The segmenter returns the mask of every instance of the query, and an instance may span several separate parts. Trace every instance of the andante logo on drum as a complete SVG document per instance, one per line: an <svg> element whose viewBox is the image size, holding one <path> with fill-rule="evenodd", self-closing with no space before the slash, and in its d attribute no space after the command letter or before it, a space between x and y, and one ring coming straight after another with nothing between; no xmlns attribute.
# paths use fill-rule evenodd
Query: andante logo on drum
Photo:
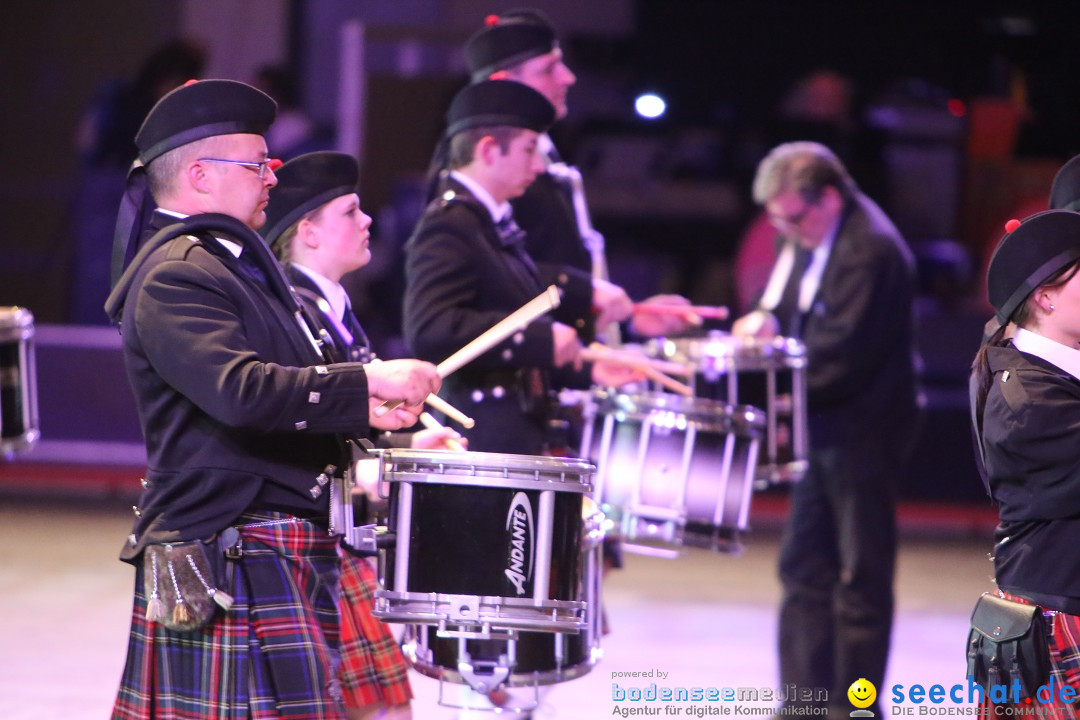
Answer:
<svg viewBox="0 0 1080 720"><path fill-rule="evenodd" d="M513 498L508 509L506 528L510 535L508 565L504 574L515 587L518 595L526 595L525 583L531 580L534 562L535 538L532 506L527 495L523 492L517 492Z"/></svg>

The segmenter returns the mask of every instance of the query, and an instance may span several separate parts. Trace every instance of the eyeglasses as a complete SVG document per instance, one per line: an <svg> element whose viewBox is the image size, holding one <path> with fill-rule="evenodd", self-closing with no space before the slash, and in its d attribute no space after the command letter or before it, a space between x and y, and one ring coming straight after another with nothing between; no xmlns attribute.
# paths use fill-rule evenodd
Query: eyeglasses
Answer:
<svg viewBox="0 0 1080 720"><path fill-rule="evenodd" d="M802 210L794 215L787 217L771 214L769 214L769 220L777 229L792 228L798 229L800 225L805 219L812 208L817 203L811 203L807 202L804 206Z"/></svg>
<svg viewBox="0 0 1080 720"><path fill-rule="evenodd" d="M259 178L264 180L267 170L273 166L280 166L275 159L267 159L259 162L251 161L242 161L227 159L205 157L207 158L198 158L198 162L216 162L232 164L247 167L256 171Z"/></svg>

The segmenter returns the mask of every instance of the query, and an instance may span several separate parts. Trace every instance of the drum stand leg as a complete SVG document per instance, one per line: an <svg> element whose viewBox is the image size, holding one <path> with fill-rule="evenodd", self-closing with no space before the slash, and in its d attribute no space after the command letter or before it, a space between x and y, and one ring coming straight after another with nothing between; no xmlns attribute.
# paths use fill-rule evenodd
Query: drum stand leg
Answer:
<svg viewBox="0 0 1080 720"><path fill-rule="evenodd" d="M476 710L494 712L530 712L539 706L539 689L534 683L532 700L518 703L513 706L497 702L496 694L510 700L510 696L504 692L500 692L510 675L511 669L516 665L516 639L507 640L507 652L499 656L497 661L473 661L466 648L466 638L462 637L457 640L459 644L459 660L457 666L458 673L465 682L468 688L487 699L490 705L468 702L477 698L467 695L458 704L444 695L445 681L440 678L438 703L443 706L466 710Z"/></svg>
<svg viewBox="0 0 1080 720"><path fill-rule="evenodd" d="M474 661L467 651L466 638L459 638L459 660L457 666L459 673L469 686L478 693L485 695L497 689L508 679L511 669L516 662L516 640L512 639L507 641L507 654L501 654L496 661Z"/></svg>

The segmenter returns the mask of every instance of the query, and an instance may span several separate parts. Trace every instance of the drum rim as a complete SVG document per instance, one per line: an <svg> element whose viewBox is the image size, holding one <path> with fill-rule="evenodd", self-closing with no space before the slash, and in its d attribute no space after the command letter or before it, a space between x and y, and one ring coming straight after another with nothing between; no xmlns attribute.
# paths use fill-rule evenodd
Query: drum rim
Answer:
<svg viewBox="0 0 1080 720"><path fill-rule="evenodd" d="M31 311L21 306L0 306L0 342L10 340L25 340L31 338L34 333L34 317ZM19 330L25 331L21 334L16 333L11 337L4 337L5 331L17 331Z"/></svg>
<svg viewBox="0 0 1080 720"><path fill-rule="evenodd" d="M588 495L593 492L593 482L580 478L524 477L515 476L501 477L455 473L440 473L420 468L413 470L386 470L384 480L387 484L403 483L511 490L519 490L543 492L548 491Z"/></svg>
<svg viewBox="0 0 1080 720"><path fill-rule="evenodd" d="M578 633L587 626L588 620L585 615L589 604L584 600L548 600L538 603L531 598L510 598L499 596L480 596L460 594L398 592L379 589L375 594L375 604L372 615L386 621L422 625L436 625L445 622L463 626L485 626L522 629L538 632L555 632ZM473 617L453 616L449 609L463 598L471 599L476 610ZM408 607L418 605L423 612L409 612ZM499 610L505 608L518 614L500 614ZM398 601L402 603L390 607L391 603ZM528 610L538 611L526 614Z"/></svg>
<svg viewBox="0 0 1080 720"><path fill-rule="evenodd" d="M786 368L799 368L805 365L806 346L800 339L786 336L777 336L767 339L737 336L726 333L700 337L659 339L648 342L647 350L651 355L669 359L679 355L689 364L700 367L702 357L728 360L732 369L755 369L760 370ZM726 352L704 355L699 348L704 346L723 347ZM753 361L770 361L763 364L768 367L753 367ZM752 366L744 368L743 362ZM669 347L675 352L666 352Z"/></svg>
<svg viewBox="0 0 1080 720"><path fill-rule="evenodd" d="M683 415L700 427L727 431L729 426L734 425L739 430L750 430L747 435L764 433L766 426L766 413L761 409L751 405L733 404L718 400L652 391L645 391L630 393L612 392L606 389L599 389L594 392L593 400L600 414L620 414L629 419L640 420L659 412L668 412ZM636 406L632 409L616 406L617 398L627 398Z"/></svg>
<svg viewBox="0 0 1080 720"><path fill-rule="evenodd" d="M387 448L370 450L370 453L383 456L385 462L406 462L427 459L431 465L501 467L508 465L515 467L544 469L550 473L577 471L582 474L590 474L595 471L595 465L587 459L575 457L551 457L547 456L473 451L459 451L444 449ZM486 458L491 462L464 462L470 458Z"/></svg>

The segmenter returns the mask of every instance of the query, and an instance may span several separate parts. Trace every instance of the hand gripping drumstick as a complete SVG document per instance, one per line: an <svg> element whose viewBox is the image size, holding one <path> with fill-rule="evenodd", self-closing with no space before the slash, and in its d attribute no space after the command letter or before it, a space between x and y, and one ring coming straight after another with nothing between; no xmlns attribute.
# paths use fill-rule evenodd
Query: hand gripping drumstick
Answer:
<svg viewBox="0 0 1080 720"><path fill-rule="evenodd" d="M440 378L446 377L544 314L558 307L561 301L560 290L554 285L550 285L540 294L480 335L437 365L436 370ZM375 414L380 417L403 404L398 401L393 403L385 402L375 408ZM436 408L440 403L444 406L450 407L433 393L424 401ZM436 409L446 412L444 407L440 406Z"/></svg>
<svg viewBox="0 0 1080 720"><path fill-rule="evenodd" d="M637 369L650 379L671 391L687 397L693 397L692 388L667 376L653 365L653 361L647 358L638 358L626 353L611 349L597 343L592 343L588 348L582 351L581 357L586 360L605 362L623 365Z"/></svg>
<svg viewBox="0 0 1080 720"><path fill-rule="evenodd" d="M420 421L428 430L437 430L445 428L429 412L422 412L419 416ZM446 438L442 441L448 449L456 451L465 451L465 447L460 442L453 438Z"/></svg>

